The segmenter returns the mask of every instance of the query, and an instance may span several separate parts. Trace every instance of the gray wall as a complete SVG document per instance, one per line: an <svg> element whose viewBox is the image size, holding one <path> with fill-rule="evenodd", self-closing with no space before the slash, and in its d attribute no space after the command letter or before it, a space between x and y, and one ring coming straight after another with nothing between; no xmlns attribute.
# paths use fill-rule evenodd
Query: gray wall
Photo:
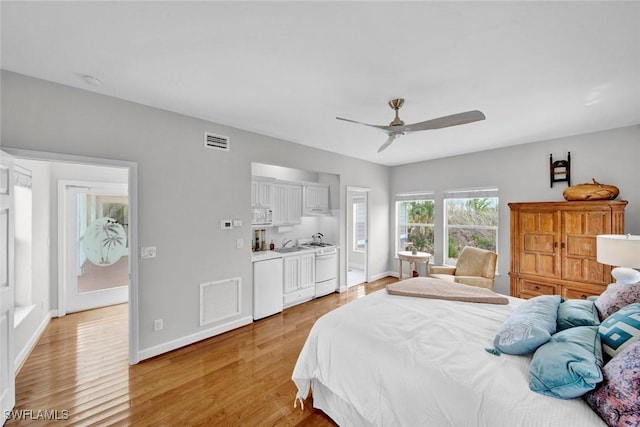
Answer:
<svg viewBox="0 0 640 427"><path fill-rule="evenodd" d="M566 183L556 183L550 189L549 174L549 155L553 154L554 160L566 159L567 152L571 152L571 184L590 182L594 177L599 183L616 185L620 190L619 199L628 200L625 218L626 233L640 234L640 188L638 181L637 163L640 158L640 125L504 148L447 158L410 164L391 168L391 201L396 193L419 191L434 191L436 200L435 248L443 248L443 192L452 189L487 187L499 187L500 210L498 248L499 256L498 277L496 281L496 291L509 294L509 213L508 203L520 201L562 201ZM393 252L395 235L393 206L390 210L389 262L392 267L397 265ZM442 262L442 251L436 250L435 260L438 264Z"/></svg>
<svg viewBox="0 0 640 427"><path fill-rule="evenodd" d="M157 245L158 258L141 260L139 270L139 347L141 352L189 337L223 325L199 326L199 284L236 277L242 280L241 314L228 322L251 317L252 301L251 252L248 244L242 249L236 249L236 239L243 238L247 244L252 237L249 225L225 231L220 230L220 219L239 219L250 225L250 191L251 163L256 162L338 175L340 179L339 207L345 204L345 185L370 187L371 224L370 265L372 275L382 275L387 271L389 222L389 168L343 156L181 115L9 72L2 70L2 146L7 147L136 162L138 170L139 246ZM203 148L204 131L230 136L231 146L228 153ZM164 331L152 332L153 319L164 318ZM340 217L340 246L345 246L345 217ZM345 283L344 255L341 254L341 284Z"/></svg>

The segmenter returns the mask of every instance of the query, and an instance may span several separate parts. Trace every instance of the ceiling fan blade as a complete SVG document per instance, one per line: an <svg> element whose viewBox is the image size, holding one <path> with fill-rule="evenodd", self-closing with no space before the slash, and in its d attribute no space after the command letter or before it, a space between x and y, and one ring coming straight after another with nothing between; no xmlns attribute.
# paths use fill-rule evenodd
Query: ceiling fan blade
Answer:
<svg viewBox="0 0 640 427"><path fill-rule="evenodd" d="M387 148L394 140L398 138L401 134L393 133L392 133L384 144L378 149L378 153L381 152Z"/></svg>
<svg viewBox="0 0 640 427"><path fill-rule="evenodd" d="M388 126L373 125L348 119L339 117L336 117L336 119L349 122L363 125L380 129L386 132L389 132Z"/></svg>
<svg viewBox="0 0 640 427"><path fill-rule="evenodd" d="M470 123L478 121L485 120L485 115L480 111L474 110L472 111L464 112L442 117L404 126L404 132L411 132L434 129L438 129Z"/></svg>

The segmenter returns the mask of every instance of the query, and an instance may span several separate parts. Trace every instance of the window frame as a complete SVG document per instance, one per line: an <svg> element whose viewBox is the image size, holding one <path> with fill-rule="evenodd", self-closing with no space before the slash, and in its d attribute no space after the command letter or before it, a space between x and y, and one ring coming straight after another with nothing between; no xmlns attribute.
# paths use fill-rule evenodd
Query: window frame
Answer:
<svg viewBox="0 0 640 427"><path fill-rule="evenodd" d="M406 227L406 239L408 242L408 231L410 226L426 227L432 230L432 239L430 243L431 247L434 247L435 243L435 211L436 201L433 192L421 192L417 193L403 193L395 195L395 229L394 234L395 258L397 258L398 252L406 250L406 248L401 246L402 244L401 240L402 238L401 226ZM433 207L433 223L412 223L406 222L402 224L400 222L400 204L407 204L413 202L424 202L426 201L431 202Z"/></svg>
<svg viewBox="0 0 640 427"><path fill-rule="evenodd" d="M495 237L495 252L499 254L499 196L497 188L478 188L476 189L452 190L444 192L443 201L443 220L444 224L443 231L444 236L442 244L443 258L443 265L454 266L457 264L451 262L452 258L449 257L449 244L450 230L454 228L472 230L493 230ZM450 219L450 215L448 202L453 200L462 201L474 200L475 199L495 199L492 203L492 208L495 209L495 225L465 224L449 224Z"/></svg>

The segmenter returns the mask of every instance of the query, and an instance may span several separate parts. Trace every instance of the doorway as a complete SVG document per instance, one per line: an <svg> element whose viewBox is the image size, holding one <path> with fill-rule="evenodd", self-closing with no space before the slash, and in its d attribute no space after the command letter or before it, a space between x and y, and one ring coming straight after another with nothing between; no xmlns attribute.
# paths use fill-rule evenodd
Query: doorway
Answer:
<svg viewBox="0 0 640 427"><path fill-rule="evenodd" d="M128 286L121 288L126 296L125 301L128 301L128 332L129 364L139 363L138 347L138 302L137 298L138 276L138 260L135 255L138 251L137 228L137 166L136 162L78 156L64 154L4 148L19 161L29 161L47 166L48 183L42 187L47 188L46 196L41 199L46 201L46 206L50 211L50 226L46 235L39 239L46 251L51 254L51 263L46 265L46 297L37 305L44 307L50 317L66 313L65 299L60 297L59 293L64 292L61 278L63 270L58 261L64 251L62 240L63 233L58 230L58 219L62 208L56 196L58 181L64 180L90 181L93 185L97 182L118 182L122 184L128 201L125 208L120 200L110 200L104 199L88 209L102 210L112 216L119 216L119 220L126 232L126 248L120 259L126 257L127 265L125 269L128 277ZM124 243L119 234L115 237L111 236L109 249ZM104 175L101 171L112 171L111 175ZM113 172L117 172L117 178L113 178ZM113 261L113 256L109 254L108 258ZM66 169L64 173L60 172L61 168ZM81 256L76 262L80 264Z"/></svg>
<svg viewBox="0 0 640 427"><path fill-rule="evenodd" d="M356 187L347 186L347 197L346 204L347 220L346 247L347 287L349 287L369 281L368 270L368 202L368 195L369 189Z"/></svg>

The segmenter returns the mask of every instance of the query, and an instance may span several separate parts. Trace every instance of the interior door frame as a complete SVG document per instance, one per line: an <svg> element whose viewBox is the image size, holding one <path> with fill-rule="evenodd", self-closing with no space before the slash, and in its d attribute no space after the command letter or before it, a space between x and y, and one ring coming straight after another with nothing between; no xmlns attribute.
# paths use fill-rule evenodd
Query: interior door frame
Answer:
<svg viewBox="0 0 640 427"><path fill-rule="evenodd" d="M365 237L364 270L365 282L370 282L369 267L369 228L370 220L369 197L370 188L346 185L345 198L346 198L345 205L345 222L346 226L345 247L345 265L344 270L345 276L345 286L340 291L346 290L349 286L348 284L349 254L349 240L351 235L352 229L349 219L349 212L351 208L350 201L350 195L354 192L364 193L365 195L366 218Z"/></svg>
<svg viewBox="0 0 640 427"><path fill-rule="evenodd" d="M137 255L139 251L138 228L138 171L136 162L103 158L81 156L77 155L2 147L4 151L17 158L22 159L101 166L124 168L128 169L129 219L129 240L130 254L129 265L130 273L128 313L128 321L129 365L137 364L140 360L139 353L139 300L138 296L139 282L139 259Z"/></svg>
<svg viewBox="0 0 640 427"><path fill-rule="evenodd" d="M59 180L58 183L58 305L57 316L61 317L66 315L70 306L69 281L71 280L68 276L70 264L68 238L69 228L68 223L70 214L67 203L71 203L67 191L73 188L91 190L97 188L99 189L119 187L122 192L127 184L103 182L94 182L78 180ZM112 303L116 300L107 295L103 295L107 303ZM86 305L79 310L92 309ZM132 255L129 249L128 257L130 261ZM121 293L123 297L124 292Z"/></svg>

